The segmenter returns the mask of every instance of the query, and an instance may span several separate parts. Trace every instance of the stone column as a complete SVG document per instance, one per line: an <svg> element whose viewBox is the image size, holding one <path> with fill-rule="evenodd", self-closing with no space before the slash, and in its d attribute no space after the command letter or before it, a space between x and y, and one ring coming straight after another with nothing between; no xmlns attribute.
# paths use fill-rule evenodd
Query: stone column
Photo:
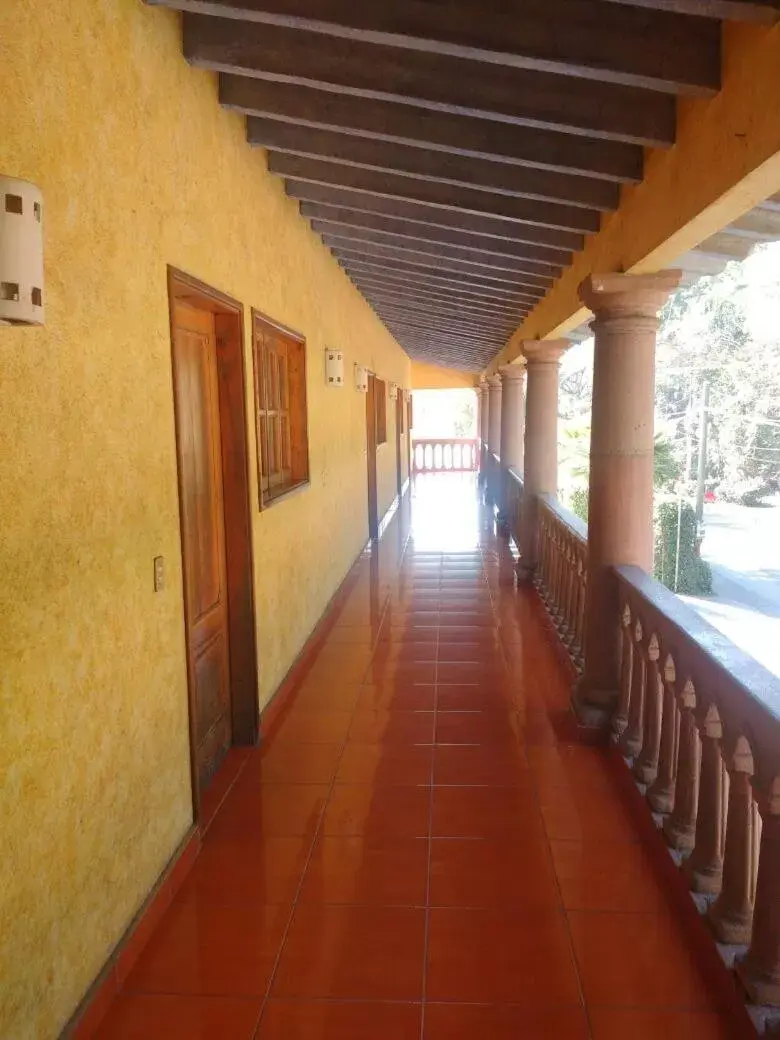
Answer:
<svg viewBox="0 0 780 1040"><path fill-rule="evenodd" d="M490 452L500 453L501 414L502 408L502 387L500 375L492 375L487 378L489 390L488 419L488 446Z"/></svg>
<svg viewBox="0 0 780 1040"><path fill-rule="evenodd" d="M499 518L502 523L509 522L507 497L509 485L508 469L513 468L522 474L523 470L525 406L524 393L525 367L521 364L511 364L499 368L502 384L502 401L500 439L500 449L502 484L502 491Z"/></svg>
<svg viewBox="0 0 780 1040"><path fill-rule="evenodd" d="M680 271L666 271L648 275L609 274L589 277L580 287L580 299L595 315L592 327L595 337L589 491L588 568L584 631L585 670L575 697L579 715L585 724L602 724L615 702L618 690L616 632L617 616L617 590L611 567L633 564L653 573L653 481L655 346L659 311L680 279Z"/></svg>
<svg viewBox="0 0 780 1040"><path fill-rule="evenodd" d="M553 495L557 494L558 462L557 446L559 365L561 356L571 345L568 339L544 341L525 341L520 348L526 360L527 381L525 412L524 459L524 487L521 511L520 554L517 569L519 581L532 580L537 565L538 517L538 495L548 493Z"/></svg>
<svg viewBox="0 0 780 1040"><path fill-rule="evenodd" d="M480 382L477 389L478 401L478 426L480 442L480 453L479 457L480 465L480 479L484 481L485 471L485 454L487 450L489 418L489 389L487 381L483 379Z"/></svg>

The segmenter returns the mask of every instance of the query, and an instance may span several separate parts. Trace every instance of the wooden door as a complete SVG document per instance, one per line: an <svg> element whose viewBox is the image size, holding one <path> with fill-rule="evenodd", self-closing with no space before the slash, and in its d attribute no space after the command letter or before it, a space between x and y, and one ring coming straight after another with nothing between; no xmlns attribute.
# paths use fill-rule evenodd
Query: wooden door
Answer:
<svg viewBox="0 0 780 1040"><path fill-rule="evenodd" d="M399 388L397 392L395 414L395 418L397 469L397 492L400 501L403 490L403 466L402 462L403 454L403 427L404 405L402 392Z"/></svg>
<svg viewBox="0 0 780 1040"><path fill-rule="evenodd" d="M367 457L369 538L374 539L378 537L377 465L376 414L376 391L374 375L369 374L366 398Z"/></svg>
<svg viewBox="0 0 780 1040"><path fill-rule="evenodd" d="M190 695L190 721L194 771L199 793L205 789L231 743L231 716L224 504L215 314L177 300L173 307L174 392L175 396L187 640Z"/></svg>

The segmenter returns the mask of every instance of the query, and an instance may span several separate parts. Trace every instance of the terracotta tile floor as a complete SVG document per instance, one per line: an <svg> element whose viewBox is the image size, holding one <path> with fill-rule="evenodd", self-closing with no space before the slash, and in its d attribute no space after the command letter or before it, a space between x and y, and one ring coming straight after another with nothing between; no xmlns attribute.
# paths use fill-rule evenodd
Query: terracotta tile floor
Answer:
<svg viewBox="0 0 780 1040"><path fill-rule="evenodd" d="M199 858L104 1022L99 1037L245 1040L452 1040L550 1037L559 1040L715 1040L733 1035L681 929L623 801L604 753L567 739L568 682L547 640L531 594L510 587L512 555L480 511L471 477L446 476L418 481L412 505L394 519L376 550L360 558L333 610L310 668L262 748L249 752L206 833Z"/></svg>

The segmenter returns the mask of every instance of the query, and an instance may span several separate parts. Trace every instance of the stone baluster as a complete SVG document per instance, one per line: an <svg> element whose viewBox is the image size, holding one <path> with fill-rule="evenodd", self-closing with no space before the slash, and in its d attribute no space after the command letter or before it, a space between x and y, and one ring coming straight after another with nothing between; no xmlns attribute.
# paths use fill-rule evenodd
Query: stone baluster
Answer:
<svg viewBox="0 0 780 1040"><path fill-rule="evenodd" d="M664 833L670 845L677 850L684 851L692 849L695 843L700 769L700 746L697 723L695 718L696 696L693 684L687 680L678 698L680 722L676 783L673 810L664 822Z"/></svg>
<svg viewBox="0 0 780 1040"><path fill-rule="evenodd" d="M644 713L646 678L646 662L644 650L644 635L641 621L637 619L633 628L633 638L634 644L631 683L628 711L628 723L619 745L620 752L630 758L637 756L643 745Z"/></svg>
<svg viewBox="0 0 780 1040"><path fill-rule="evenodd" d="M721 886L725 832L724 805L724 766L722 752L723 727L717 708L714 704L709 704L700 731L701 757L700 784L694 849L685 864L685 870L694 891L710 894L718 894Z"/></svg>
<svg viewBox="0 0 780 1040"><path fill-rule="evenodd" d="M752 934L749 948L744 958L737 965L737 972L752 1002L763 1005L780 1005L780 777L775 777L764 801L760 803L762 815L762 827Z"/></svg>
<svg viewBox="0 0 780 1040"><path fill-rule="evenodd" d="M648 801L655 811L666 814L673 810L676 780L679 743L679 728L680 718L675 687L676 679L676 672L673 659L669 656L666 660L664 667L663 700L661 734L657 775L647 792Z"/></svg>
<svg viewBox="0 0 780 1040"><path fill-rule="evenodd" d="M663 687L660 676L658 663L660 655L658 637L654 633L649 640L647 652L643 746L633 768L634 775L641 784L650 785L655 779L658 773L661 733L663 697Z"/></svg>
<svg viewBox="0 0 780 1040"><path fill-rule="evenodd" d="M631 687L633 663L633 644L631 632L631 624L632 620L630 608L626 603L621 616L621 623L622 643L620 669L619 698L617 708L611 723L614 738L617 742L625 731L628 724L628 716L631 693Z"/></svg>
<svg viewBox="0 0 780 1040"><path fill-rule="evenodd" d="M722 942L730 944L746 944L750 941L755 897L758 847L757 832L760 828L760 819L752 788L754 763L750 745L744 737L739 736L731 760L727 823L721 892L717 900L709 906L708 917L717 938Z"/></svg>

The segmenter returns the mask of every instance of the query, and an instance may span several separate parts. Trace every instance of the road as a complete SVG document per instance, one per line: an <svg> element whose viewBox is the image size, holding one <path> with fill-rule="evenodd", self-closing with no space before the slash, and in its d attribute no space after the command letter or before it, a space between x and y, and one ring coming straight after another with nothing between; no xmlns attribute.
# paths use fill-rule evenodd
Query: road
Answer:
<svg viewBox="0 0 780 1040"><path fill-rule="evenodd" d="M683 597L693 608L730 639L776 675L780 677L780 497L776 497L765 507L753 508L717 503L706 505L704 514L705 532L702 555L712 566L714 596L706 598Z"/></svg>

